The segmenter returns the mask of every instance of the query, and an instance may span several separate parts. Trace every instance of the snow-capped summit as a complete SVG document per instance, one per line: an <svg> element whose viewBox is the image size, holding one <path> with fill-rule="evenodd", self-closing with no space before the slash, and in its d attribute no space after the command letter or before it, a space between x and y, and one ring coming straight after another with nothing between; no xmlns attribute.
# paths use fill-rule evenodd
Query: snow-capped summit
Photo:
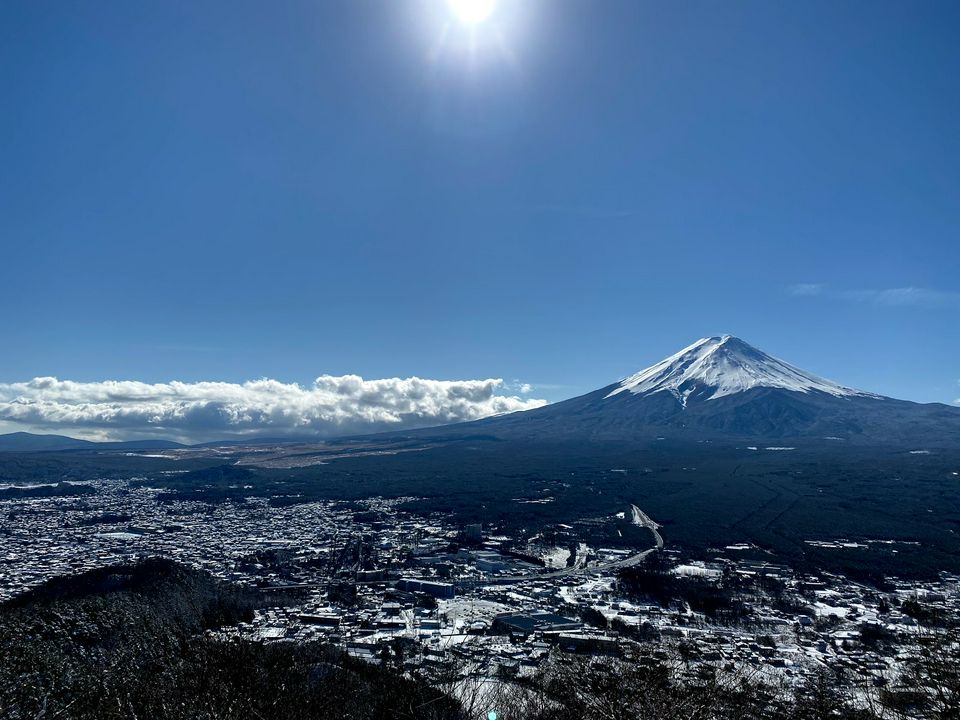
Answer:
<svg viewBox="0 0 960 720"><path fill-rule="evenodd" d="M808 373L771 356L730 335L724 335L701 339L666 359L627 378L608 394L607 398L626 392L636 395L649 395L661 392L670 392L685 408L689 399L711 400L760 387L782 389L800 393L821 392L837 397L877 397L871 394L848 388Z"/></svg>
<svg viewBox="0 0 960 720"><path fill-rule="evenodd" d="M594 449L604 447L628 448L662 440L698 443L732 441L747 446L793 447L800 440L834 448L840 443L853 442L889 447L945 447L960 449L960 408L935 403L919 404L852 389L809 373L769 355L730 335L704 338L668 358L628 378L587 393L540 408L429 431L430 438L490 438L569 445L585 441Z"/></svg>

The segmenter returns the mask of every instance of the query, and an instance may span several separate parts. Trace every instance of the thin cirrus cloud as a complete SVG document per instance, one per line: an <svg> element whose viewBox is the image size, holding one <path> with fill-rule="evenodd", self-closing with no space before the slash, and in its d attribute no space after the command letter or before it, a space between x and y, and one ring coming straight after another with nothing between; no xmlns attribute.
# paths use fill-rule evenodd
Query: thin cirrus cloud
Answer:
<svg viewBox="0 0 960 720"><path fill-rule="evenodd" d="M34 430L67 432L97 439L160 437L198 442L208 440L269 434L330 436L429 426L470 420L543 406L547 401L503 394L504 384L500 379L450 381L415 378L367 380L355 375L323 376L308 386L265 379L246 382L147 383L132 381L75 382L45 376L21 383L0 384L0 420Z"/></svg>
<svg viewBox="0 0 960 720"><path fill-rule="evenodd" d="M870 304L883 307L909 307L932 308L960 307L960 292L947 291L918 287L904 287L884 289L850 290L833 290L821 284L809 283L802 283L789 286L788 290L791 295L798 297L818 297Z"/></svg>

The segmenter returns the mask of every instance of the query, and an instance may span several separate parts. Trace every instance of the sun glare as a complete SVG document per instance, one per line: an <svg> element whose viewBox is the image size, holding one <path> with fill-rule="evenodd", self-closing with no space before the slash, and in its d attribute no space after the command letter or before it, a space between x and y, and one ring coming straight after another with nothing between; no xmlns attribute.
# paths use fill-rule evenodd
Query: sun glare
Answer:
<svg viewBox="0 0 960 720"><path fill-rule="evenodd" d="M478 25L486 21L492 15L496 8L496 0L447 0L447 4L451 12L457 19L462 24L471 26Z"/></svg>

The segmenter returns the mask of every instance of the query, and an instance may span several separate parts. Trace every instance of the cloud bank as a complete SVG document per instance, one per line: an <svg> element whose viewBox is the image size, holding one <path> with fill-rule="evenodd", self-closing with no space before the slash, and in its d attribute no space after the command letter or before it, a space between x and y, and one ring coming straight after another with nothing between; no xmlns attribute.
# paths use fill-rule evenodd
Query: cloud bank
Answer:
<svg viewBox="0 0 960 720"><path fill-rule="evenodd" d="M41 376L28 382L0 384L0 419L35 431L58 432L100 439L160 437L194 442L257 435L283 436L292 435L329 436L404 429L457 422L544 406L545 400L502 395L504 382L499 379L447 381L416 378L367 380L355 375L321 376L309 386L264 379L239 384L220 382L175 382L153 384L131 381L76 382Z"/></svg>

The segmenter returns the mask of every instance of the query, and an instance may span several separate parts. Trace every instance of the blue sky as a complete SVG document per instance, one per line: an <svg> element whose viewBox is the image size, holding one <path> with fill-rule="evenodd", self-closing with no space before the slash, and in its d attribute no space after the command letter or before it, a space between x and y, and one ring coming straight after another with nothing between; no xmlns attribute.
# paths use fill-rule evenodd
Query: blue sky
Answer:
<svg viewBox="0 0 960 720"><path fill-rule="evenodd" d="M486 24L470 29L455 21L444 0L264 2L9 2L0 5L0 69L5 109L0 115L0 233L4 271L0 291L4 331L0 384L51 376L82 383L109 380L240 383L261 378L308 385L319 376L418 377L442 380L504 378L503 395L528 382L532 397L555 400L608 384L706 335L730 332L801 367L855 387L920 401L955 402L960 396L960 9L956 2L687 2L502 0Z"/></svg>

